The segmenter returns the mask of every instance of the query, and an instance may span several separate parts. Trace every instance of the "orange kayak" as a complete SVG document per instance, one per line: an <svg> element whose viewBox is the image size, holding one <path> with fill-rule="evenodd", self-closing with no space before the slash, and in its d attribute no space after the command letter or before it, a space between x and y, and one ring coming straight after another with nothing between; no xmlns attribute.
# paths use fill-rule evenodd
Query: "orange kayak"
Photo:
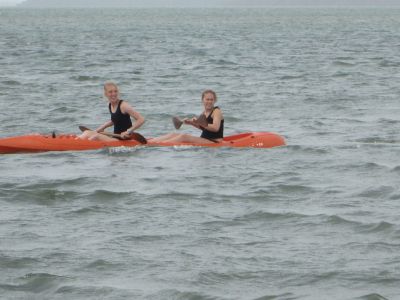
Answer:
<svg viewBox="0 0 400 300"><path fill-rule="evenodd" d="M248 132L225 137L222 142L218 143L194 144L196 143L176 143L154 142L149 138L147 144L143 145L134 140L97 141L93 141L76 139L76 135L70 134L64 134L55 136L35 134L4 138L0 139L0 154L23 153L43 152L52 151L75 151L92 150L110 147L133 147L138 146L155 147L188 146L209 147L258 148L269 148L286 145L284 138L274 133L266 132Z"/></svg>

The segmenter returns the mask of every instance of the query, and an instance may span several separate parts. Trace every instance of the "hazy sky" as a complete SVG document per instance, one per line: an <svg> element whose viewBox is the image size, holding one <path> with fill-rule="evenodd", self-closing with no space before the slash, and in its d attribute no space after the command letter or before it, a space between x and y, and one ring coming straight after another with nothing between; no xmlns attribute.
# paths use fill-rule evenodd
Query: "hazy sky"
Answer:
<svg viewBox="0 0 400 300"><path fill-rule="evenodd" d="M0 5L14 5L23 1L24 0L0 0Z"/></svg>
<svg viewBox="0 0 400 300"><path fill-rule="evenodd" d="M251 0L249 1L258 4L273 4L278 5L282 4L287 5L320 5L341 5L345 4L350 5L361 5L365 4L370 5L400 5L400 0ZM0 0L0 6L11 6L15 5L24 1L25 0ZM212 0L205 1L197 0L186 0L185 2L189 4L201 4L202 2L213 3ZM228 2L244 4L248 1L244 0L224 0L225 3L230 3ZM174 0L168 0L169 4L174 3ZM109 0L111 4L114 0ZM82 0L82 3L85 3L85 0ZM157 3L163 2L158 0ZM177 2L182 4L182 1ZM135 3L135 0L131 1ZM147 2L151 3L151 0Z"/></svg>

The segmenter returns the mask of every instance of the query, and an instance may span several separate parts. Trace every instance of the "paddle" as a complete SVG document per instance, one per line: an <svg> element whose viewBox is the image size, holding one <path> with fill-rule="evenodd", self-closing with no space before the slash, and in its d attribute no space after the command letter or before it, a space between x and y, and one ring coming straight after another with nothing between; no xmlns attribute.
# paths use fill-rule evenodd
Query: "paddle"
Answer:
<svg viewBox="0 0 400 300"><path fill-rule="evenodd" d="M205 118L204 114L201 114L194 123L194 124L199 126L202 127L207 127L208 123L206 117ZM172 119L173 123L175 128L178 129L181 127L184 122L183 120L182 120L178 117L174 116Z"/></svg>
<svg viewBox="0 0 400 300"><path fill-rule="evenodd" d="M147 144L147 140L145 137L138 133L134 132L130 133L130 134L128 139L132 139L137 141L142 144ZM128 140L124 138L119 134L117 134L105 132L104 131L99 133L104 135L122 140ZM79 129L83 132L89 130L89 131L92 130L84 126L79 126Z"/></svg>

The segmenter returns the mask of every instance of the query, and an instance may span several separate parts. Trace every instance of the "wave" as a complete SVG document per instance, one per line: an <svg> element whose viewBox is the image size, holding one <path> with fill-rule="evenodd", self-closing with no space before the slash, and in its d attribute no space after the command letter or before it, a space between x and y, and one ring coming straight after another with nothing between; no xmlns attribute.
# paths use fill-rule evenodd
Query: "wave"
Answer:
<svg viewBox="0 0 400 300"><path fill-rule="evenodd" d="M66 295L67 299L104 299L109 297L112 298L113 294L119 294L120 291L116 288L104 286L92 286L70 285L63 285L58 287L54 294L61 294ZM115 298L128 299L136 299L131 295L123 295Z"/></svg>
<svg viewBox="0 0 400 300"><path fill-rule="evenodd" d="M46 181L41 183L27 184L23 184L12 187L9 185L2 185L0 189L0 195L9 201L16 201L29 202L47 206L51 206L58 202L62 202L66 201L70 202L75 200L84 199L99 201L103 201L125 199L131 197L133 192L134 195L136 191L116 191L99 189L91 191L87 191L84 187L88 182L92 182L92 179L84 177L74 178L75 179L64 180ZM76 213L86 213L89 211L81 210ZM94 206L88 209L91 210L96 209Z"/></svg>
<svg viewBox="0 0 400 300"><path fill-rule="evenodd" d="M364 224L363 223L364 231L364 232L371 233L378 233L389 232L393 231L394 228L395 230L395 225L391 223L383 221L382 221L378 223Z"/></svg>
<svg viewBox="0 0 400 300"><path fill-rule="evenodd" d="M307 152L306 153L310 154L325 154L330 153L330 151L329 147L321 146L314 146L294 144L291 144L284 147L291 150Z"/></svg>
<svg viewBox="0 0 400 300"><path fill-rule="evenodd" d="M102 82L103 80L103 78L98 76L81 75L80 75L78 76L72 76L71 79L81 82L88 81Z"/></svg>
<svg viewBox="0 0 400 300"><path fill-rule="evenodd" d="M0 83L8 87L11 86L19 86L23 84L19 81L13 80L3 80L5 81L1 81Z"/></svg>
<svg viewBox="0 0 400 300"><path fill-rule="evenodd" d="M34 183L27 183L29 184L24 183L16 184L15 188L23 190L32 190L41 189L54 188L52 189L59 188L64 188L67 186L71 187L75 187L78 185L85 184L89 182L91 182L92 178L90 177L74 177L76 178L49 180L37 181ZM46 156L51 154L44 153L42 156ZM54 155L58 156L56 154L52 154L50 155Z"/></svg>
<svg viewBox="0 0 400 300"><path fill-rule="evenodd" d="M356 196L364 198L380 199L389 197L395 190L394 187L390 186L382 186L378 187L368 188L363 191Z"/></svg>
<svg viewBox="0 0 400 300"><path fill-rule="evenodd" d="M60 117L53 116L49 121L49 118L48 117L42 118L39 119L44 123L55 124L72 124L76 122L76 118L73 115L69 114L65 114L67 115L59 116Z"/></svg>
<svg viewBox="0 0 400 300"><path fill-rule="evenodd" d="M384 126L389 126L396 125L400 123L400 120L396 119L382 118L381 118L378 120L379 124L380 124Z"/></svg>
<svg viewBox="0 0 400 300"><path fill-rule="evenodd" d="M359 221L349 220L340 216L336 215L331 215L333 216L327 216L326 221L324 221L333 225L347 225L354 228L357 232L368 233L384 233L384 232L388 233L397 231L396 227L398 227L396 225L389 222L384 221L378 222L364 223Z"/></svg>
<svg viewBox="0 0 400 300"><path fill-rule="evenodd" d="M251 213L245 214L239 217L234 218L233 222L240 221L253 221L264 220L262 221L269 220L277 220L277 219L281 220L296 219L300 219L309 216L290 212L275 213L263 211L257 211Z"/></svg>
<svg viewBox="0 0 400 300"><path fill-rule="evenodd" d="M214 296L209 295L203 292L191 291L182 291L175 289L166 289L147 295L146 299L163 300L167 299L184 300L182 299L189 300L226 300L230 298Z"/></svg>
<svg viewBox="0 0 400 300"><path fill-rule="evenodd" d="M165 233L167 234L141 234L135 235L131 234L118 236L118 237L111 239L111 242L117 244L124 244L127 242L133 242L136 244L142 242L151 244L151 243L155 242L166 241L170 242L177 238L185 237L182 235ZM129 224L133 226L136 225L140 222L139 221L135 221L134 223L133 221Z"/></svg>
<svg viewBox="0 0 400 300"><path fill-rule="evenodd" d="M221 283L226 283L232 281L242 280L255 279L264 276L265 272L266 271L252 271L234 272L230 272L206 271L202 271L204 272L199 272L198 277L198 282L205 285L211 285Z"/></svg>
<svg viewBox="0 0 400 300"><path fill-rule="evenodd" d="M39 262L39 260L29 257L12 257L8 256L0 255L0 268L6 268L15 269L26 268L26 267Z"/></svg>
<svg viewBox="0 0 400 300"><path fill-rule="evenodd" d="M106 270L117 269L117 271L121 271L119 270L124 267L124 264L120 263L114 263L110 261L102 259L98 259L88 263L85 267L85 268L90 269L102 270Z"/></svg>
<svg viewBox="0 0 400 300"><path fill-rule="evenodd" d="M284 293L282 294L266 295L252 299L255 300L292 300L304 298L301 296L297 296L291 293Z"/></svg>
<svg viewBox="0 0 400 300"><path fill-rule="evenodd" d="M101 201L105 201L120 200L126 198L131 198L134 192L128 191L113 191L107 190L99 189L86 194L86 198L90 200Z"/></svg>
<svg viewBox="0 0 400 300"><path fill-rule="evenodd" d="M38 188L30 189L19 188L15 189L8 190L0 189L0 196L2 196L6 199L11 202L19 201L32 203L33 202L37 204L47 206L51 206L55 204L55 202L62 201L71 201L71 199L76 199L80 196L80 192L62 190L51 188Z"/></svg>
<svg viewBox="0 0 400 300"><path fill-rule="evenodd" d="M355 142L367 144L400 144L400 140L387 138L377 137L368 137L364 138L356 139Z"/></svg>
<svg viewBox="0 0 400 300"><path fill-rule="evenodd" d="M358 300L390 300L381 295L376 293L372 293L370 294L364 295L357 298L355 299Z"/></svg>
<svg viewBox="0 0 400 300"><path fill-rule="evenodd" d="M334 215L330 216L326 216L326 218L325 222L334 225L343 225L358 226L361 224L360 222L348 220L344 218L337 215Z"/></svg>
<svg viewBox="0 0 400 300"><path fill-rule="evenodd" d="M379 66L383 68L390 67L398 67L400 66L400 62L387 60L385 59L386 60L382 60L379 64Z"/></svg>
<svg viewBox="0 0 400 300"><path fill-rule="evenodd" d="M331 282L336 280L342 275L340 272L336 271L326 271L328 272L313 273L308 275L301 278L296 278L296 283L294 283L290 278L287 282L287 284L292 284L309 286L313 286L322 282L329 281Z"/></svg>
<svg viewBox="0 0 400 300"><path fill-rule="evenodd" d="M96 205L92 206L80 208L72 211L66 214L73 215L86 215L96 213L105 212L105 213L109 212L109 208L106 208Z"/></svg>
<svg viewBox="0 0 400 300"><path fill-rule="evenodd" d="M239 64L230 60L222 59L210 59L209 62L214 65L217 66L238 66Z"/></svg>
<svg viewBox="0 0 400 300"><path fill-rule="evenodd" d="M400 194L398 193L392 195L388 198L391 200L400 200Z"/></svg>
<svg viewBox="0 0 400 300"><path fill-rule="evenodd" d="M341 78L350 76L351 74L346 72L340 71L334 73L330 76L336 78Z"/></svg>
<svg viewBox="0 0 400 300"><path fill-rule="evenodd" d="M377 233L381 234L385 233L386 234L392 234L396 235L400 232L397 225L389 222L385 221L366 223L357 221L349 220L339 216L335 215L328 217L327 222L336 225L348 225L353 228L357 232L367 234L373 234Z"/></svg>
<svg viewBox="0 0 400 300"><path fill-rule="evenodd" d="M388 169L388 167L379 164L374 162L362 162L364 163L359 163L355 164L351 163L347 163L341 166L342 168L343 166L343 170L355 170L372 172L383 171L387 171Z"/></svg>
<svg viewBox="0 0 400 300"><path fill-rule="evenodd" d="M342 56L334 58L338 61L345 61L354 60L354 57L352 56Z"/></svg>
<svg viewBox="0 0 400 300"><path fill-rule="evenodd" d="M285 75L278 78L281 80L290 80L301 79L305 78L305 75Z"/></svg>
<svg viewBox="0 0 400 300"><path fill-rule="evenodd" d="M76 107L66 106L58 106L60 107L55 107L50 109L49 112L49 114L59 113L66 114L64 113L70 114L74 114L78 112L79 111Z"/></svg>
<svg viewBox="0 0 400 300"><path fill-rule="evenodd" d="M51 291L55 289L61 283L68 279L67 277L55 275L47 273L30 273L17 280L24 282L20 284L0 284L0 288L1 288L7 291L20 291L37 294L46 291Z"/></svg>
<svg viewBox="0 0 400 300"><path fill-rule="evenodd" d="M333 64L334 66L347 67L354 67L356 64L348 62L347 62L340 60L336 60L338 61L334 61Z"/></svg>

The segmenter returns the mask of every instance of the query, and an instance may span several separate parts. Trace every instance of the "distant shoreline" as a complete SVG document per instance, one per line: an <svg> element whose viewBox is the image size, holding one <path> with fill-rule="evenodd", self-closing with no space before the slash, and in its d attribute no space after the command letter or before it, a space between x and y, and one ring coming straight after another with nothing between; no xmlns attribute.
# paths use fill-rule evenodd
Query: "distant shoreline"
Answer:
<svg viewBox="0 0 400 300"><path fill-rule="evenodd" d="M200 9L204 8L227 9L242 9L246 8L249 9L272 8L307 8L311 9L322 8L363 8L380 9L389 8L400 9L400 3L395 5L272 5L252 6L236 5L224 6L220 5L198 6L72 6L74 5L68 6L39 6L33 5L7 4L0 4L0 8L9 8L32 9L75 9L79 8L84 9L108 8L123 9L154 9L158 8L173 9Z"/></svg>
<svg viewBox="0 0 400 300"><path fill-rule="evenodd" d="M9 2L4 5L8 6L30 8L217 8L221 7L232 8L244 8L277 7L340 7L400 7L399 1L391 0L382 1L370 0L204 0L198 5L198 1L182 0L112 0L88 0L84 1L78 0L26 0L12 5L10 0L5 0ZM329 2L335 2L331 5Z"/></svg>

